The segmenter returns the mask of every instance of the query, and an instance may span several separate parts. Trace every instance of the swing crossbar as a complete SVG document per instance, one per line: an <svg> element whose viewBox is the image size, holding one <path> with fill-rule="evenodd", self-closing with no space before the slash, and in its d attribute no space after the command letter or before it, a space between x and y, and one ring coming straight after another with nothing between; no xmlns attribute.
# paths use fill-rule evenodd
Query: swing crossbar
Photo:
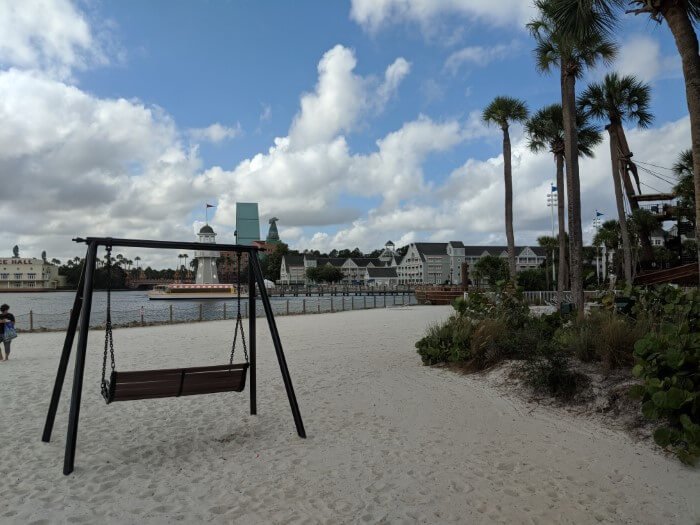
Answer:
<svg viewBox="0 0 700 525"><path fill-rule="evenodd" d="M249 367L247 363L212 366L123 372L113 371L108 384L103 392L103 396L107 402L124 401L185 396L229 392L241 392L245 387L247 371Z"/></svg>

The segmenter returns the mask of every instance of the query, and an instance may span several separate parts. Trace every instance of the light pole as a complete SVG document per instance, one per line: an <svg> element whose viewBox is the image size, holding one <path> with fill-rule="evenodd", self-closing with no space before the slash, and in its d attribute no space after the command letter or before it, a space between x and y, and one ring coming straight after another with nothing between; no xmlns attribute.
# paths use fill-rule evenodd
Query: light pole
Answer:
<svg viewBox="0 0 700 525"><path fill-rule="evenodd" d="M600 217L605 215L597 210L596 209L595 214L593 221L593 225L596 236L599 231L601 227L601 221ZM600 286L600 265L599 250L599 246L596 246L596 270L597 282Z"/></svg>
<svg viewBox="0 0 700 525"><path fill-rule="evenodd" d="M554 214L554 210L558 205L558 196L557 187L552 183L550 183L551 187L551 192L547 194L547 206L550 207L551 215L551 224L552 238L555 238ZM557 288L556 282L557 282L556 276L555 257L555 252L553 248L552 253L552 269L553 289L556 290Z"/></svg>

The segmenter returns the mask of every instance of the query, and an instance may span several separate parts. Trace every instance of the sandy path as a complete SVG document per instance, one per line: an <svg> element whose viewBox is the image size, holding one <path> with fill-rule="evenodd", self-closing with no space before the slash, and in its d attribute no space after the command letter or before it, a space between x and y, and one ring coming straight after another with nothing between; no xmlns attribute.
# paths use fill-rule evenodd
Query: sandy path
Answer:
<svg viewBox="0 0 700 525"><path fill-rule="evenodd" d="M67 393L62 399L52 444L41 443L40 436L63 334L23 334L13 345L14 362L0 363L1 395L0 514L1 523L160 523L359 523L494 523L698 523L700 519L700 469L690 469L644 445L633 445L626 436L568 416L503 398L480 379L422 366L413 346L427 324L450 315L449 307L409 307L277 319L309 439L301 440L296 435L269 338L259 322L259 416L248 416L247 394L228 394L104 405L98 391L102 333L91 332L75 474L66 478L61 473L67 417ZM233 327L230 321L115 330L118 368L131 369L225 363Z"/></svg>

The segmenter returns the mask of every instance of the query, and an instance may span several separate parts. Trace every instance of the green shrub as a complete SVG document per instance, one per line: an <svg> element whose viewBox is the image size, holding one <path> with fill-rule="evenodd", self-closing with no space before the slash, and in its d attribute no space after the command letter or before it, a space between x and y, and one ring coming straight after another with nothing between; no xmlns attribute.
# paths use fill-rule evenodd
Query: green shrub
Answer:
<svg viewBox="0 0 700 525"><path fill-rule="evenodd" d="M654 431L654 438L657 444L672 451L685 463L694 464L700 456L700 336L698 332L700 315L700 292L693 290L686 292L665 289L648 295L649 316L656 328L635 344L634 356L637 362L632 373L643 380L643 384L632 387L629 395L642 401L642 412L649 420L661 420L662 424Z"/></svg>
<svg viewBox="0 0 700 525"><path fill-rule="evenodd" d="M495 307L494 303L488 298L486 294L479 292L469 292L466 298L459 297L453 301L453 306L454 308L460 316L465 316L474 319L482 319L490 315Z"/></svg>
<svg viewBox="0 0 700 525"><path fill-rule="evenodd" d="M589 362L594 361L597 357L595 350L596 331L589 319L585 319L581 320L575 319L569 325L558 330L554 338L556 343L560 345L564 352L575 357L583 362Z"/></svg>
<svg viewBox="0 0 700 525"><path fill-rule="evenodd" d="M566 356L556 345L544 343L529 356L524 365L524 374L525 382L537 392L544 393L565 400L570 400L590 382L589 378L583 374L570 369Z"/></svg>
<svg viewBox="0 0 700 525"><path fill-rule="evenodd" d="M625 316L608 312L596 312L590 316L589 322L593 331L593 341L596 358L602 361L606 369L610 370L621 367L633 365L634 361L633 353L635 343L644 336L647 331L647 323L641 320L636 321Z"/></svg>
<svg viewBox="0 0 700 525"><path fill-rule="evenodd" d="M473 329L473 323L470 319L457 316L453 316L443 324L434 325L429 327L425 336L420 340L415 345L424 365L431 365L449 362L461 362L470 358L470 342Z"/></svg>
<svg viewBox="0 0 700 525"><path fill-rule="evenodd" d="M479 321L474 328L471 339L470 351L471 363L475 369L482 370L489 367L506 358L510 355L510 346L508 343L508 332L509 328L506 322L501 318L492 318Z"/></svg>

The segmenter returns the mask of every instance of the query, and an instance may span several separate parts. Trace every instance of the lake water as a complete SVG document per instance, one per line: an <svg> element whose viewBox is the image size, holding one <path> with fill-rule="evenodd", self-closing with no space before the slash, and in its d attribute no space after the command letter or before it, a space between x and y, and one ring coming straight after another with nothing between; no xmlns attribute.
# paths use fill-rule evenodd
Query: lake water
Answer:
<svg viewBox="0 0 700 525"><path fill-rule="evenodd" d="M112 292L112 319L114 325L167 322L171 320L180 322L198 320L212 320L235 318L237 310L236 300L166 301L149 301L146 291L129 291L127 292ZM46 293L0 293L0 302L9 304L11 313L15 314L18 329L27 330L32 325L33 329L65 329L67 325L76 292L48 292ZM415 296L378 296L272 297L271 301L275 315L323 312L369 308L381 308L415 303ZM104 324L106 309L106 292L95 291L93 297L91 326L99 326ZM242 314L247 317L248 301L245 297L241 303ZM262 305L258 299L256 306L258 316L263 314Z"/></svg>

